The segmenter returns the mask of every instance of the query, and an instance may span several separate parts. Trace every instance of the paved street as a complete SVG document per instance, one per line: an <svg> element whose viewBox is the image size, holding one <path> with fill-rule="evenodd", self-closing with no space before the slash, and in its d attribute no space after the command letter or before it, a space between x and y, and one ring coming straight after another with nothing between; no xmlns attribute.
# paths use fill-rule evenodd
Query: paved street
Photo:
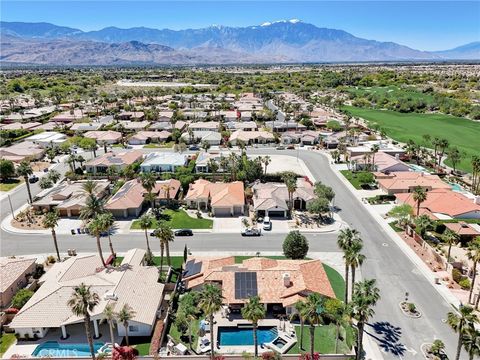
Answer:
<svg viewBox="0 0 480 360"><path fill-rule="evenodd" d="M331 170L326 157L314 151L281 151L285 155L299 156L306 164L315 178L333 187L336 194L335 203L341 210L340 214L343 220L361 232L365 245L364 253L368 257L362 268L363 277L377 279L382 297L375 310L376 314L366 330L381 348L386 359L423 359L420 349L421 344L437 338L445 342L448 354L452 359L456 344L456 338L453 333L443 321L450 307L401 250L385 233L382 228ZM259 238L246 238L233 234L199 234L190 239L177 239L173 245L173 251L181 251L186 243L193 251L280 251L283 235L265 235ZM52 252L51 236L45 235L14 235L1 231L1 255ZM95 251L94 239L85 235L67 236L61 235L58 240L64 252L67 248L75 248L79 251ZM337 251L335 234L308 235L311 251L322 252L330 252ZM142 233L126 235L115 235L114 240L117 251L123 251L136 246L143 247L146 239ZM419 319L409 319L400 312L399 304L408 290L411 300L424 315ZM24 187L11 196L14 208L20 207L26 201L26 192ZM9 214L8 200L4 198L1 202L1 219ZM272 149L256 149L248 152L256 154L275 154L279 152ZM32 188L34 193L39 191L37 183Z"/></svg>

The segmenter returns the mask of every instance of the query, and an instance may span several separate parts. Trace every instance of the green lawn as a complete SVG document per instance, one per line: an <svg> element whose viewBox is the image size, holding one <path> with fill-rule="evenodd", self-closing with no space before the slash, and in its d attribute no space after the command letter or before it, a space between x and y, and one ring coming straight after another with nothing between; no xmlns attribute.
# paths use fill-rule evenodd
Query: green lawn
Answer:
<svg viewBox="0 0 480 360"><path fill-rule="evenodd" d="M172 148L175 143L173 142L167 142L165 143L152 143L144 145L143 148Z"/></svg>
<svg viewBox="0 0 480 360"><path fill-rule="evenodd" d="M15 334L5 333L0 336L0 357L6 352L11 345L13 345L16 340L16 338Z"/></svg>
<svg viewBox="0 0 480 360"><path fill-rule="evenodd" d="M188 335L181 339L181 334L178 330L173 321L172 321L170 326L169 333L169 334L177 343L180 342L182 343L189 348L188 339ZM192 333L192 349L196 349L197 342L198 340L198 335L200 327L200 323L201 319L196 319L193 326Z"/></svg>
<svg viewBox="0 0 480 360"><path fill-rule="evenodd" d="M315 327L315 342L314 340L315 352L323 354L331 354L335 353L335 344L336 330L334 324ZM349 327L346 332L346 338L342 342L339 338L337 353L344 354L350 353L353 344L354 336L353 329ZM298 342L290 349L287 354L298 354L304 352L309 352L310 348L310 335L308 326L304 326L303 350L300 349L300 343ZM297 325L296 332L298 341L300 340L300 331L301 327Z"/></svg>
<svg viewBox="0 0 480 360"><path fill-rule="evenodd" d="M346 106L343 108L354 116L363 118L371 124L375 123L385 130L388 136L398 141L406 142L410 139L420 144L424 143L422 136L428 133L432 138L437 137L447 139L451 145L455 146L465 152L466 156L457 166L457 168L465 171L471 171L470 159L472 155L478 155L480 151L480 123L463 118L440 114L401 113L393 111L366 109Z"/></svg>
<svg viewBox="0 0 480 360"><path fill-rule="evenodd" d="M0 182L0 191L4 191L5 192L9 191L13 189L22 183L22 180L16 179L10 179L8 180L7 180Z"/></svg>
<svg viewBox="0 0 480 360"><path fill-rule="evenodd" d="M338 299L343 301L344 300L345 288L345 281L341 275L334 269L328 265L327 265L323 263L323 266L332 287L337 298Z"/></svg>
<svg viewBox="0 0 480 360"><path fill-rule="evenodd" d="M151 342L146 342L148 343L144 343L136 344L135 347L138 351L140 356L147 356L149 355L150 343Z"/></svg>
<svg viewBox="0 0 480 360"><path fill-rule="evenodd" d="M355 188L356 189L362 189L360 183L356 177L356 175L352 172L349 170L340 170L340 171L344 176Z"/></svg>
<svg viewBox="0 0 480 360"><path fill-rule="evenodd" d="M211 229L213 225L213 221L210 219L200 219L191 217L183 210L175 210L167 209L163 211L166 223L173 229L180 229L184 228L193 229ZM131 229L141 229L139 224L139 220L134 220L131 225ZM155 220L152 229L156 228L158 224Z"/></svg>

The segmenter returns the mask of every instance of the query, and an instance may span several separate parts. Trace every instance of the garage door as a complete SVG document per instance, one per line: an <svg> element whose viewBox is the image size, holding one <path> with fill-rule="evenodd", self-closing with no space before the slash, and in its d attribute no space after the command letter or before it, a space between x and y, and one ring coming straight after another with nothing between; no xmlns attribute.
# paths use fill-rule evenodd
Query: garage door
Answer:
<svg viewBox="0 0 480 360"><path fill-rule="evenodd" d="M231 215L231 209L229 208L215 208L214 211L214 215L217 217L230 217Z"/></svg>
<svg viewBox="0 0 480 360"><path fill-rule="evenodd" d="M268 213L269 217L274 218L285 217L285 212L282 210L269 210Z"/></svg>

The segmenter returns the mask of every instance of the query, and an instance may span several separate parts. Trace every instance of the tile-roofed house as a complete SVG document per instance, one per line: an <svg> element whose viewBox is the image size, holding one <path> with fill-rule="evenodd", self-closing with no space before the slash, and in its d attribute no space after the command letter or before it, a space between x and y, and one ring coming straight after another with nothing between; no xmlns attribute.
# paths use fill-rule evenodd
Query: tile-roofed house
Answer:
<svg viewBox="0 0 480 360"><path fill-rule="evenodd" d="M213 183L207 180L199 179L190 185L187 195L185 196L185 200L188 206L194 208L201 210L211 209L214 216L228 216L243 215L245 210L245 199L244 186L243 182L239 181L228 183Z"/></svg>
<svg viewBox="0 0 480 360"><path fill-rule="evenodd" d="M36 144L29 141L23 141L7 147L0 148L0 159L10 160L14 162L18 163L25 160L30 161L42 159L45 153L45 149Z"/></svg>
<svg viewBox="0 0 480 360"><path fill-rule="evenodd" d="M119 121L117 125L116 124L116 129L118 130L122 128L128 131L137 131L145 129L150 126L150 122L145 120L143 121Z"/></svg>
<svg viewBox="0 0 480 360"><path fill-rule="evenodd" d="M122 136L120 132L109 130L105 131L90 131L86 132L83 136L87 138L91 138L96 140L97 144L101 145L108 144L113 144L117 143L121 140Z"/></svg>
<svg viewBox="0 0 480 360"><path fill-rule="evenodd" d="M281 217L287 217L289 208L288 203L288 191L286 185L282 183L257 183L252 187L253 193L253 198L254 210L258 216ZM314 188L311 182L304 178L297 178L297 186L293 196L293 209L302 210L306 209L307 203L315 199Z"/></svg>
<svg viewBox="0 0 480 360"><path fill-rule="evenodd" d="M103 125L102 123L98 122L92 122L84 123L86 122L81 122L79 123L74 123L70 128L71 130L79 132L94 131L99 130Z"/></svg>
<svg viewBox="0 0 480 360"><path fill-rule="evenodd" d="M26 286L28 282L28 275L33 273L35 269L35 258L0 258L0 310L9 307L12 298L16 293L16 292Z"/></svg>
<svg viewBox="0 0 480 360"><path fill-rule="evenodd" d="M271 143L275 141L275 139L272 133L265 131L252 131L236 130L230 135L229 142L233 145L237 145L238 141L242 141L245 145Z"/></svg>
<svg viewBox="0 0 480 360"><path fill-rule="evenodd" d="M23 123L19 122L13 122L15 123L5 124L0 124L0 130L32 130L37 127L43 124L39 122L27 122Z"/></svg>
<svg viewBox="0 0 480 360"><path fill-rule="evenodd" d="M132 145L136 145L147 144L151 142L165 142L171 137L171 133L167 131L140 131L133 135L129 138L128 143Z"/></svg>
<svg viewBox="0 0 480 360"><path fill-rule="evenodd" d="M116 117L117 119L124 120L143 120L145 116L144 112L138 111L121 111Z"/></svg>
<svg viewBox="0 0 480 360"><path fill-rule="evenodd" d="M306 126L295 121L288 121L290 122L275 120L273 121L269 121L265 122L265 127L269 130L273 132L299 131L303 131L307 129L307 127Z"/></svg>
<svg viewBox="0 0 480 360"><path fill-rule="evenodd" d="M226 124L227 129L231 130L256 131L258 130L258 125L253 121L246 121L242 122L236 121L231 121Z"/></svg>
<svg viewBox="0 0 480 360"><path fill-rule="evenodd" d="M195 161L195 171L199 173L207 173L211 171L209 164L210 164L210 161L215 161L218 167L218 172L222 172L226 169L222 169L221 165L222 161L222 158L228 158L230 152L211 152L201 151L198 155Z"/></svg>
<svg viewBox="0 0 480 360"><path fill-rule="evenodd" d="M457 234L458 234L462 243L466 243L476 237L480 235L480 224L472 224L462 221L455 223L446 223L444 224L446 228L451 230Z"/></svg>
<svg viewBox="0 0 480 360"><path fill-rule="evenodd" d="M375 173L375 175L379 188L391 195L401 193L408 193L413 191L417 187L421 187L427 191L435 189L451 189L450 185L444 182L436 175L432 175L421 172L402 171L400 172L380 173Z"/></svg>
<svg viewBox="0 0 480 360"><path fill-rule="evenodd" d="M200 132L202 131L207 132L212 131L216 131L218 132L220 127L220 123L215 121L209 121L205 122L199 121L198 122L194 122L190 123L189 127L192 131L196 131Z"/></svg>
<svg viewBox="0 0 480 360"><path fill-rule="evenodd" d="M426 192L427 196L425 201L420 204L420 214L427 214L431 219L436 220L457 218L472 219L480 219L480 198L476 197L473 199L468 198L462 194L448 189L436 189ZM416 209L417 205L416 201L413 199L414 193L402 193L396 194L397 202L402 203L400 204L407 203Z"/></svg>
<svg viewBox="0 0 480 360"><path fill-rule="evenodd" d="M125 169L125 167L132 164L136 162L142 161L143 157L143 153L138 150L134 150L118 153L108 152L102 156L93 159L87 162L85 165L87 173L105 173L109 167L114 167L118 171Z"/></svg>
<svg viewBox="0 0 480 360"><path fill-rule="evenodd" d="M154 152L148 154L140 166L141 172L174 172L178 167L185 166L187 163L188 158L186 154L182 154L173 152Z"/></svg>
<svg viewBox="0 0 480 360"><path fill-rule="evenodd" d="M61 216L79 216L81 209L85 206L88 195L82 188L86 181L82 180L73 182L65 181L54 187L46 190L46 194L42 196L41 194L37 195L36 199L32 204L32 208L39 210L45 210L49 211L53 208L57 208ZM94 192L95 196L102 199L109 193L110 182L107 180L94 180L96 185Z"/></svg>
<svg viewBox="0 0 480 360"><path fill-rule="evenodd" d="M42 338L53 328L61 328L63 335L68 335L68 327L82 322L84 319L73 314L67 302L76 287L82 283L90 287L91 292L98 293L100 300L98 304L91 313L95 337L99 336L98 322L103 318L102 312L108 304L117 312L127 303L134 312L133 318L129 322L129 336L150 336L157 317L157 313L161 305L163 298L164 285L158 282L158 268L151 266L144 266L143 261L146 251L138 249L132 249L126 255L124 260L120 266L103 268L98 255L82 255L70 258L60 263L56 263L44 276L44 282L13 320L10 325L21 338L27 336L31 338L35 336ZM117 329L119 336L124 336L124 327L118 324Z"/></svg>
<svg viewBox="0 0 480 360"><path fill-rule="evenodd" d="M374 161L374 170L382 173L391 172L403 172L411 170L408 164L405 163L399 159L399 156L393 156L382 151L378 151L375 155L373 160L373 157L367 158L363 155L354 156L350 160L354 165L354 170L358 171L368 169L368 166Z"/></svg>
<svg viewBox="0 0 480 360"><path fill-rule="evenodd" d="M116 217L139 217L145 203L145 196L147 192L136 178L126 182L107 202L105 205L105 209L109 210ZM169 179L171 180L157 181L152 192L155 196L155 202L159 204L166 201L176 199L181 185L179 181L175 179Z"/></svg>
<svg viewBox="0 0 480 360"><path fill-rule="evenodd" d="M216 283L222 288L223 302L232 308L241 308L248 299L248 295L258 295L264 305L282 305L285 309L287 314L292 314L295 303L306 299L309 294L315 292L327 297L335 298L335 294L323 266L321 260L280 260L257 257L247 259L236 265L234 257L217 258L203 257L196 257L187 261L183 278L186 284L187 289L200 290L205 283ZM244 291L242 281L245 276L252 280L248 287L248 292Z"/></svg>
<svg viewBox="0 0 480 360"><path fill-rule="evenodd" d="M74 109L76 110L71 110L65 111L55 116L48 121L57 122L73 122L73 121L81 119L85 117L85 115L81 109Z"/></svg>
<svg viewBox="0 0 480 360"><path fill-rule="evenodd" d="M174 127L171 122L163 121L158 121L153 123L152 123L149 128L149 130L163 131L167 130L168 131L172 131Z"/></svg>

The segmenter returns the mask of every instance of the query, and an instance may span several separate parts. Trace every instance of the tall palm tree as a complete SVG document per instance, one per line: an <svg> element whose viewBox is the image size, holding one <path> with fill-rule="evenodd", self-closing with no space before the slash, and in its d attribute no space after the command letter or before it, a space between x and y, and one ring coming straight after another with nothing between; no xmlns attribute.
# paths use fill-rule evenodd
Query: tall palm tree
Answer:
<svg viewBox="0 0 480 360"><path fill-rule="evenodd" d="M307 296L305 303L305 306L303 310L303 315L305 319L309 324L310 340L310 354L312 360L314 358L315 348L315 327L323 323L323 306L324 300L319 293L312 293Z"/></svg>
<svg viewBox="0 0 480 360"><path fill-rule="evenodd" d="M267 168L268 166L271 162L271 157L267 155L263 157L264 170L264 174L267 175Z"/></svg>
<svg viewBox="0 0 480 360"><path fill-rule="evenodd" d="M80 211L80 219L88 221L93 218L97 215L105 212L104 205L104 201L93 194L89 194L87 198L85 204L85 205Z"/></svg>
<svg viewBox="0 0 480 360"><path fill-rule="evenodd" d="M113 330L115 326L115 322L117 318L117 314L114 312L114 308L111 304L107 304L104 309L102 314L103 318L103 321L105 321L108 323L112 346L114 346L115 342L115 338Z"/></svg>
<svg viewBox="0 0 480 360"><path fill-rule="evenodd" d="M446 267L448 267L448 264L450 260L451 249L452 245L454 245L458 243L459 239L459 235L455 232L450 229L446 229L442 237L442 239L448 246L447 259L446 263Z"/></svg>
<svg viewBox="0 0 480 360"><path fill-rule="evenodd" d="M160 223L154 232L154 236L158 238L160 242L161 257L160 258L160 271L163 271L163 263L164 253L166 250L167 263L170 267L171 263L169 248L169 242L174 242L174 235L172 229L164 222L160 222Z"/></svg>
<svg viewBox="0 0 480 360"><path fill-rule="evenodd" d="M353 289L355 281L356 269L362 265L366 257L361 252L364 244L360 241L356 241L346 250L345 257L345 261L350 265L351 271L351 288Z"/></svg>
<svg viewBox="0 0 480 360"><path fill-rule="evenodd" d="M416 203L417 212L416 216L418 217L419 215L420 207L421 203L422 203L427 199L427 195L426 190L419 186L416 186L413 193L413 199Z"/></svg>
<svg viewBox="0 0 480 360"><path fill-rule="evenodd" d="M346 229L341 229L337 239L337 243L338 247L342 250L344 254L345 266L345 289L344 300L347 305L348 303L349 277L349 273L351 264L346 260L350 260L347 257L347 253L354 243L363 243L360 237L360 233L355 229L346 228Z"/></svg>
<svg viewBox="0 0 480 360"><path fill-rule="evenodd" d="M22 177L23 177L26 185L28 196L29 201L30 205L33 202L31 192L29 180L29 176L33 174L33 170L29 162L24 160L19 165L16 170L17 174Z"/></svg>
<svg viewBox="0 0 480 360"><path fill-rule="evenodd" d="M107 233L108 237L109 246L111 253L111 254L114 258L116 255L115 250L114 252L113 245L111 239L111 235L110 233L115 223L115 219L112 213L108 211L103 213L98 215L98 216L101 220Z"/></svg>
<svg viewBox="0 0 480 360"><path fill-rule="evenodd" d="M380 149L378 144L373 144L371 148L372 157L371 155L372 165L372 171L375 171L375 154L378 153L379 149Z"/></svg>
<svg viewBox="0 0 480 360"><path fill-rule="evenodd" d="M151 249L150 247L148 233L148 229L149 229L153 226L154 218L152 215L145 213L140 217L139 222L140 227L144 230L146 239L147 251L147 253L151 253Z"/></svg>
<svg viewBox="0 0 480 360"><path fill-rule="evenodd" d="M297 301L295 304L296 315L295 313L294 316L298 316L298 317L300 321L300 349L303 350L303 342L304 332L305 318L304 316L305 302L301 301Z"/></svg>
<svg viewBox="0 0 480 360"><path fill-rule="evenodd" d="M126 345L129 346L129 336L128 332L129 322L133 319L135 315L135 312L126 302L118 313L117 316L118 321L122 323L125 329L125 333Z"/></svg>
<svg viewBox="0 0 480 360"><path fill-rule="evenodd" d="M150 201L152 210L154 207L154 197L152 196L152 192L155 187L156 183L156 178L154 174L150 172L146 173L142 173L140 176L140 179L142 186L148 193L148 200Z"/></svg>
<svg viewBox="0 0 480 360"><path fill-rule="evenodd" d="M353 316L357 321L358 334L357 343L357 350L356 359L358 360L362 359L363 353L363 336L365 323L375 314L373 309L380 297L380 290L375 286L377 282L373 279L358 282L354 285L354 289L352 297L352 302L351 304Z"/></svg>
<svg viewBox="0 0 480 360"><path fill-rule="evenodd" d="M57 227L59 219L59 214L58 209L55 208L47 213L45 215L42 222L43 227L46 228L51 229L52 237L54 242L54 246L56 251L58 262L59 260L60 263L61 259L59 252L58 244L57 239L55 228Z"/></svg>
<svg viewBox="0 0 480 360"><path fill-rule="evenodd" d="M283 180L287 188L288 194L288 203L290 214L291 214L293 207L293 195L297 188L297 183L295 175L288 173L283 176Z"/></svg>
<svg viewBox="0 0 480 360"><path fill-rule="evenodd" d="M82 186L82 190L87 194L90 195L94 195L98 185L97 184L96 182L90 179L83 182Z"/></svg>
<svg viewBox="0 0 480 360"><path fill-rule="evenodd" d="M452 312L448 312L447 317L447 322L454 332L458 333L458 339L455 360L460 360L461 351L462 347L462 341L466 330L468 326L478 323L478 317L474 313L474 308L469 306L461 306L459 309L455 308L456 311Z"/></svg>
<svg viewBox="0 0 480 360"><path fill-rule="evenodd" d="M210 325L210 333L211 355L210 353L211 360L214 360L214 351L215 345L214 338L215 340L213 323L214 321L214 314L220 310L223 303L222 291L219 287L212 284L205 284L203 289L200 294L199 307L202 310L206 317L208 317Z"/></svg>
<svg viewBox="0 0 480 360"><path fill-rule="evenodd" d="M67 304L71 309L75 316L83 316L84 320L85 330L90 351L92 360L95 360L95 352L93 344L93 340L91 332L90 323L91 322L90 313L93 311L100 301L98 294L90 290L90 286L86 286L83 282L80 286L76 287L70 298L67 303Z"/></svg>
<svg viewBox="0 0 480 360"><path fill-rule="evenodd" d="M468 326L465 331L463 335L462 344L464 348L467 352L469 356L469 360L473 360L475 356L480 357L480 331L473 326Z"/></svg>
<svg viewBox="0 0 480 360"><path fill-rule="evenodd" d="M258 356L258 343L257 332L258 324L259 320L264 319L266 315L266 311L264 305L260 302L260 298L257 296L252 296L248 301L241 310L242 316L244 319L248 320L252 323L253 327L254 347L255 348L254 355L256 359Z"/></svg>
<svg viewBox="0 0 480 360"><path fill-rule="evenodd" d="M477 265L480 261L480 236L477 236L468 246L468 251L467 255L468 259L472 261L473 262L472 271L473 272L472 277L472 285L470 289L468 303L472 303L472 299L474 287L476 280Z"/></svg>
<svg viewBox="0 0 480 360"><path fill-rule="evenodd" d="M104 259L100 240L101 236L106 230L106 225L100 215L95 216L88 225L89 232L96 237L97 247L98 252L101 260L104 267L106 267L106 263Z"/></svg>
<svg viewBox="0 0 480 360"><path fill-rule="evenodd" d="M332 298L325 301L325 317L335 324L336 329L335 334L335 347L334 352L336 355L338 348L338 342L340 334L340 329L342 329L345 333L345 329L349 323L350 319L349 316L350 308L346 305L340 300Z"/></svg>

